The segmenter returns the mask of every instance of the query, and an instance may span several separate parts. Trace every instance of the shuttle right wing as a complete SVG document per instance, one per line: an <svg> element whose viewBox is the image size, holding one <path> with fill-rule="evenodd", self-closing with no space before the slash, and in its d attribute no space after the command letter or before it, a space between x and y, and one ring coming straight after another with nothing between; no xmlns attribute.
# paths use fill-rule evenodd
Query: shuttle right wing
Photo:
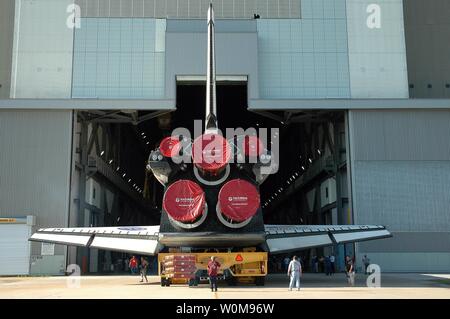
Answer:
<svg viewBox="0 0 450 319"><path fill-rule="evenodd" d="M332 245L392 237L391 233L383 226L361 225L265 225L266 237L266 242L271 253L280 253L285 252Z"/></svg>

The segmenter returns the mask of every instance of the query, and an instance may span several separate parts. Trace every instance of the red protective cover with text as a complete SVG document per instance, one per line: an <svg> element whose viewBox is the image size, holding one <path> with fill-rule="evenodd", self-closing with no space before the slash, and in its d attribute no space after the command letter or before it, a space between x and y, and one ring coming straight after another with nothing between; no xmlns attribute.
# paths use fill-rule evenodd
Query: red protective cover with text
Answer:
<svg viewBox="0 0 450 319"><path fill-rule="evenodd" d="M201 187L195 182L188 180L178 180L169 186L166 190L163 200L163 207L170 217L179 222L193 222L205 212L205 194Z"/></svg>
<svg viewBox="0 0 450 319"><path fill-rule="evenodd" d="M260 205L260 197L256 186L245 180L241 179L235 179L226 183L219 192L219 207L222 214L236 222L242 222L255 215Z"/></svg>

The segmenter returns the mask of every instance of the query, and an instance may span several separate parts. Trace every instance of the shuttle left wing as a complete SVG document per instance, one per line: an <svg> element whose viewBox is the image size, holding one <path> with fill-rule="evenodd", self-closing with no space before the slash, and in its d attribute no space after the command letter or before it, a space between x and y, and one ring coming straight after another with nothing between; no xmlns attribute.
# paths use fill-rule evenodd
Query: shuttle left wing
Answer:
<svg viewBox="0 0 450 319"><path fill-rule="evenodd" d="M30 241L54 243L57 244L78 246L83 247L117 251L148 255L153 255L158 253L161 249L159 242L159 230L160 226L121 226L119 227L104 227L82 228L48 228L40 229L30 237Z"/></svg>

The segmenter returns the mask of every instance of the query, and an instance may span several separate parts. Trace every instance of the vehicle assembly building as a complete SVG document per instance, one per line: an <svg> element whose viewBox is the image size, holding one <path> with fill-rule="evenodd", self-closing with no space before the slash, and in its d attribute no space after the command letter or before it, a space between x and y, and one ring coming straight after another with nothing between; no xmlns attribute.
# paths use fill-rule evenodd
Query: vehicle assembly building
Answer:
<svg viewBox="0 0 450 319"><path fill-rule="evenodd" d="M214 0L218 128L278 128L270 138L279 141L279 169L260 185L257 206L260 225L385 225L392 234L392 238L354 244L340 244L299 252L306 260L314 255L335 254L342 268L344 255L356 255L357 267L365 253L386 272L444 272L450 269L450 64L449 26L450 2L441 0ZM97 227L117 226L129 231L139 231L128 226L159 225L161 217L185 220L163 204L164 190L160 183L165 176L164 167L148 170L149 158L175 128L184 127L193 132L194 119L204 120L206 93L207 30L205 19L210 0L3 0L0 7L0 275L33 274L63 274L68 264L79 264L83 273L110 272L120 268L119 261L127 257L121 253L27 241L38 228ZM226 217L233 216L231 224L248 220L228 212L225 194L216 207ZM223 192L238 197L237 188L255 192L253 187L239 183ZM200 211L189 222L194 222L204 214Z"/></svg>

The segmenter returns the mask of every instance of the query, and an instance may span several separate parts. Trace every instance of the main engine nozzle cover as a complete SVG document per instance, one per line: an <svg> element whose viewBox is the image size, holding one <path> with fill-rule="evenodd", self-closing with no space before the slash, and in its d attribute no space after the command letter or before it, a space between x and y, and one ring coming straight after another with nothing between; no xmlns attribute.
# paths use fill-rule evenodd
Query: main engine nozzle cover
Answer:
<svg viewBox="0 0 450 319"><path fill-rule="evenodd" d="M208 133L197 137L194 141L192 149L192 158L196 166L200 169L208 173L214 174L221 171L227 165L231 158L232 154L232 150L229 143L222 135L214 133Z"/></svg>
<svg viewBox="0 0 450 319"><path fill-rule="evenodd" d="M233 222L240 223L249 219L255 215L260 205L260 196L256 186L247 181L242 179L234 179L227 182L221 189L219 193L218 208L222 214Z"/></svg>
<svg viewBox="0 0 450 319"><path fill-rule="evenodd" d="M163 208L173 220L184 223L191 223L199 219L205 212L205 194L201 187L196 183L190 180L178 180L172 184L166 189L163 200Z"/></svg>
<svg viewBox="0 0 450 319"><path fill-rule="evenodd" d="M181 147L181 143L178 138L177 138L173 136L168 136L163 139L160 143L159 149L162 155L170 158L174 157L179 154Z"/></svg>

